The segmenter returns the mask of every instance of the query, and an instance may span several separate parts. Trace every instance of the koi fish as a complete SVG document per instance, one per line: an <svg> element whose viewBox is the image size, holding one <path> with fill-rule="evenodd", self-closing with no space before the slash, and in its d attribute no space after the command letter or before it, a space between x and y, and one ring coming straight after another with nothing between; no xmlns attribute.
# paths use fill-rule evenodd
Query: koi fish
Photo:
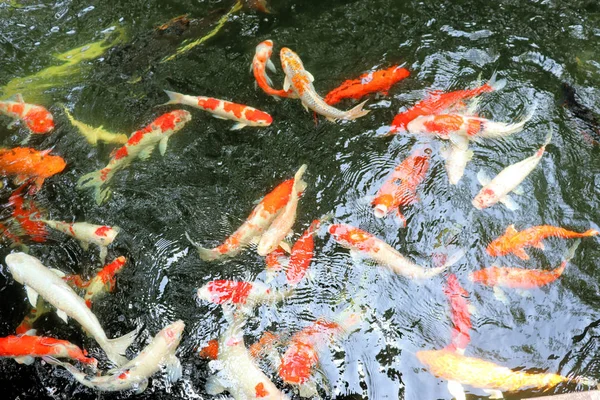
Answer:
<svg viewBox="0 0 600 400"><path fill-rule="evenodd" d="M352 226L343 224L334 224L329 227L329 232L338 243L343 246L360 255L373 259L379 264L387 267L395 273L411 279L425 279L430 278L439 274L447 268L457 262L465 254L462 249L450 256L442 266L433 268L425 268L411 261L402 255L388 244L367 232Z"/></svg>
<svg viewBox="0 0 600 400"><path fill-rule="evenodd" d="M314 77L305 69L301 60L297 54L290 49L283 47L280 52L280 56L282 64L286 77L285 77L283 90L287 91L291 88L301 100L304 107L324 116L329 120L334 121L339 119L348 120L353 120L369 114L369 110L363 110L366 101L347 111L343 111L333 107L328 104L317 94L313 85Z"/></svg>
<svg viewBox="0 0 600 400"><path fill-rule="evenodd" d="M92 299L100 297L103 294L114 290L116 282L116 275L121 271L127 260L124 256L120 256L100 270L96 276L89 281L84 298L86 304L90 309L92 305Z"/></svg>
<svg viewBox="0 0 600 400"><path fill-rule="evenodd" d="M465 399L465 392L462 384L485 390L498 396L502 397L500 392L512 392L527 389L540 389L545 390L553 387L561 383L571 381L567 377L550 373L529 373L522 371L515 371L488 361L472 357L468 357L450 350L437 350L418 351L416 355L420 362L428 368L432 374L439 378L448 380L448 388L451 394L457 399Z"/></svg>
<svg viewBox="0 0 600 400"><path fill-rule="evenodd" d="M518 206L508 195L511 191L515 190L526 177L535 169L544 153L547 145L551 141L552 134L550 133L546 138L544 145L532 156L526 159L511 165L502 170L496 177L490 180L482 170L478 175L478 180L484 186L473 200L472 203L475 208L480 209L486 208L495 204L499 201L506 205L511 210L516 210Z"/></svg>
<svg viewBox="0 0 600 400"><path fill-rule="evenodd" d="M118 149L106 167L97 171L83 175L78 181L77 185L77 189L94 188L96 203L99 205L106 201L111 192L109 187L103 188L103 186L109 185L116 172L127 167L137 158L144 160L148 159L156 146L158 144L161 155L165 154L170 136L183 128L185 124L191 120L191 115L188 111L182 110L176 110L171 112L163 114L144 128L133 133L125 145Z"/></svg>
<svg viewBox="0 0 600 400"><path fill-rule="evenodd" d="M393 85L409 76L410 72L406 69L399 66L393 66L384 70L373 71L363 74L357 79L347 80L338 87L329 92L324 99L327 104L334 105L346 98L359 99L371 93L381 93L387 96L390 89Z"/></svg>
<svg viewBox="0 0 600 400"><path fill-rule="evenodd" d="M423 115L427 115L438 114L454 106L459 105L466 100L476 97L484 93L502 89L506 83L504 79L496 81L496 76L495 72L489 82L476 88L467 90L461 90L445 93L438 91L431 92L429 96L409 109L395 116L391 125L391 129L388 135L396 134L400 131L405 131L409 123L416 118Z"/></svg>
<svg viewBox="0 0 600 400"><path fill-rule="evenodd" d="M206 261L212 261L224 256L233 256L237 254L246 246L262 234L262 233L272 222L286 205L290 197L295 181L294 179L289 179L280 184L265 196L253 210L245 222L230 236L218 247L211 249L207 249L192 241L186 232L186 236L191 243L197 248L200 258ZM303 191L305 188L302 183L298 183Z"/></svg>
<svg viewBox="0 0 600 400"><path fill-rule="evenodd" d="M50 155L51 150L38 151L32 148L20 147L9 149L0 149L0 175L8 176L15 178L15 184L21 184L33 180L38 191L42 187L44 180L63 171L66 165L65 161L62 157L54 155Z"/></svg>
<svg viewBox="0 0 600 400"><path fill-rule="evenodd" d="M271 13L267 5L267 1L265 0L243 0L246 6L252 9L255 9L264 13Z"/></svg>
<svg viewBox="0 0 600 400"><path fill-rule="evenodd" d="M590 229L582 233L567 230L567 229L547 225L531 227L520 232L516 230L514 225L510 224L507 228L504 234L490 243L485 251L491 256L502 256L512 253L523 260L527 260L530 258L523 248L531 246L544 250L543 240L549 237L557 237L566 239L579 238L599 235L598 230Z"/></svg>
<svg viewBox="0 0 600 400"><path fill-rule="evenodd" d="M135 330L121 337L113 339L108 339L97 318L86 305L83 299L76 294L57 274L45 266L37 259L24 253L11 253L5 257L6 264L15 281L25 285L29 300L34 308L37 303L38 295L56 308L58 316L66 322L68 316L76 320L95 339L111 361L118 365L124 364L127 360L123 355L137 334Z"/></svg>
<svg viewBox="0 0 600 400"><path fill-rule="evenodd" d="M93 244L99 247L100 251L100 259L102 265L104 263L107 253L107 247L113 242L120 231L119 227L113 227L102 225L97 225L84 222L72 223L42 219L38 219L35 221L39 221L54 229L70 236L78 240L83 249L87 251L89 244Z"/></svg>
<svg viewBox="0 0 600 400"><path fill-rule="evenodd" d="M258 86L267 94L274 97L275 99L279 99L279 97L290 98L297 98L296 94L292 91L279 90L273 89L273 83L266 73L267 68L273 72L277 71L273 63L270 59L272 54L273 44L273 40L266 40L257 45L255 54L251 67Z"/></svg>
<svg viewBox="0 0 600 400"><path fill-rule="evenodd" d="M273 273L281 270L282 268L281 260L286 258L286 251L281 247L279 247L267 255L265 259L266 269L269 272Z"/></svg>
<svg viewBox="0 0 600 400"><path fill-rule="evenodd" d="M303 164L296 173L294 177L294 181L289 199L285 207L279 215L277 215L266 231L261 237L257 249L257 253L262 256L265 256L277 248L291 230L296 218L297 207L300 194L306 189L306 183L301 179L307 168L307 164Z"/></svg>
<svg viewBox="0 0 600 400"><path fill-rule="evenodd" d="M463 355L466 347L470 341L470 331L472 327L469 309L470 305L468 301L469 294L460 284L455 274L450 274L444 288L444 292L448 299L450 304L451 315L451 319L453 326L451 344L447 348L458 352Z"/></svg>
<svg viewBox="0 0 600 400"><path fill-rule="evenodd" d="M2 223L0 223L0 233L3 239L10 241L11 245L11 247L20 247L24 249L25 250L27 250L27 247L16 233L13 232L9 227Z"/></svg>
<svg viewBox="0 0 600 400"><path fill-rule="evenodd" d="M266 350L270 348L276 344L279 340L279 336L271 332L267 331L263 333L260 339L249 347L249 351L251 356L256 359L258 357ZM199 357L212 360L217 360L218 358L219 341L215 339L211 339L199 352Z"/></svg>
<svg viewBox="0 0 600 400"><path fill-rule="evenodd" d="M97 127L93 127L75 119L63 104L63 108L66 115L71 124L78 129L79 133L84 136L89 144L96 146L99 140L106 143L124 144L127 143L128 139L127 135L114 133L108 131L103 128L103 126Z"/></svg>
<svg viewBox="0 0 600 400"><path fill-rule="evenodd" d="M259 282L234 281L228 280L215 280L208 283L198 289L198 298L216 304L227 304L243 305L247 304L252 305L266 303L272 304L282 300L290 295L292 291L283 292L271 290L271 288Z"/></svg>
<svg viewBox="0 0 600 400"><path fill-rule="evenodd" d="M31 215L39 213L40 211L32 200L28 201L28 207L25 206L25 200L22 193L26 186L26 183L15 190L9 198L9 204L13 207L12 216L26 235L30 237L31 240L38 243L42 243L46 241L47 231L44 224L39 221L35 221L30 218Z"/></svg>
<svg viewBox="0 0 600 400"><path fill-rule="evenodd" d="M86 351L82 350L77 346L65 340L27 334L20 335L0 338L0 357L5 357L14 358L18 363L28 365L32 364L35 358L50 356L57 358L67 358L75 360L87 365L96 370L98 361L92 357L88 357ZM33 330L28 333L36 333Z"/></svg>
<svg viewBox="0 0 600 400"><path fill-rule="evenodd" d="M314 250L314 235L321 225L324 219L318 219L313 221L309 227L295 243L292 248L288 265L286 272L286 280L289 285L295 286L302 280L312 261Z"/></svg>
<svg viewBox="0 0 600 400"><path fill-rule="evenodd" d="M0 101L0 113L12 118L13 118L13 122L8 125L8 128L11 129L17 121L22 121L33 134L45 134L51 132L54 128L54 123L52 114L47 109L42 106L25 103L21 95L16 94L14 100Z"/></svg>
<svg viewBox="0 0 600 400"><path fill-rule="evenodd" d="M215 360L218 358L218 352L219 344L218 340L214 339L213 339L208 342L206 346L202 347L199 351L199 356L206 359Z"/></svg>
<svg viewBox="0 0 600 400"><path fill-rule="evenodd" d="M382 218L386 216L390 210L396 209L396 213L406 227L406 219L400 210L400 207L412 204L418 201L416 193L416 188L424 179L428 170L431 151L431 149L427 148L423 150L418 150L414 152L395 168L386 180L378 192L372 203L374 207L374 214L376 218Z"/></svg>
<svg viewBox="0 0 600 400"><path fill-rule="evenodd" d="M469 144L469 139L463 136L455 136L448 146L441 151L441 155L445 160L445 168L447 172L449 183L455 186L459 182L463 175L467 164L473 157L473 151L468 148Z"/></svg>
<svg viewBox="0 0 600 400"><path fill-rule="evenodd" d="M51 357L45 357L46 361L52 364L61 366L71 373L76 380L83 385L99 391L121 391L135 388L136 393L142 393L147 387L149 378L160 370L161 366L166 367L169 382L174 382L180 379L182 372L181 364L175 353L182 338L183 332L185 326L183 321L179 320L162 329L137 357L115 370L110 371L110 375L90 377L80 371L72 365L68 363L61 362Z"/></svg>
<svg viewBox="0 0 600 400"><path fill-rule="evenodd" d="M169 97L169 101L163 105L176 104L183 104L209 112L216 118L237 121L231 130L238 130L247 126L260 127L269 126L273 120L269 114L255 108L235 103L210 97L185 95L178 93L165 90L165 92Z"/></svg>

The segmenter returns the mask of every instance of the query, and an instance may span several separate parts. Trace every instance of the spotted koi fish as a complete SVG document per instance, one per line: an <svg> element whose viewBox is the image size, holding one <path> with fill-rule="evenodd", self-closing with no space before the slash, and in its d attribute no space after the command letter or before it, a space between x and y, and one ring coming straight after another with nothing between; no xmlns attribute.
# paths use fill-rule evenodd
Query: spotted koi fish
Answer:
<svg viewBox="0 0 600 400"><path fill-rule="evenodd" d="M374 213L376 218L382 218L386 216L390 210L396 209L396 214L402 222L403 226L406 226L406 219L400 210L400 207L412 204L418 201L416 191L417 187L424 179L428 170L431 151L431 149L427 148L423 150L418 150L414 152L395 168L379 190L372 203L374 207Z"/></svg>
<svg viewBox="0 0 600 400"><path fill-rule="evenodd" d="M478 178L483 187L473 200L472 203L475 208L480 209L489 207L500 201L504 204L511 210L517 209L518 205L510 198L509 193L517 188L521 183L536 167L544 154L546 146L551 140L552 134L550 133L546 138L544 145L532 156L526 159L511 165L502 170L496 177L490 180L482 170L478 175Z"/></svg>
<svg viewBox="0 0 600 400"><path fill-rule="evenodd" d="M406 69L399 66L393 66L386 69L368 72L362 75L357 79L347 80L338 87L329 92L324 99L327 104L334 105L340 102L341 100L350 98L358 100L367 95L373 93L381 93L387 96L389 91L393 85L409 76L410 72Z"/></svg>
<svg viewBox="0 0 600 400"><path fill-rule="evenodd" d="M216 118L236 121L236 124L230 130L238 130L247 126L260 127L269 126L273 120L269 114L260 110L247 106L227 101L209 97L184 95L179 93L164 90L170 100L166 104L181 104L193 107L209 112Z"/></svg>
<svg viewBox="0 0 600 400"><path fill-rule="evenodd" d="M52 114L47 109L42 106L25 103L21 95L17 94L14 100L0 101L0 113L12 118L13 118L13 122L8 127L10 130L17 121L22 121L27 127L32 134L45 134L51 132L54 128L54 123Z"/></svg>
<svg viewBox="0 0 600 400"><path fill-rule="evenodd" d="M38 336L34 336L35 332L34 330L25 334L0 338L0 357L5 357L14 358L17 363L31 365L35 358L50 356L57 358L66 358L78 361L86 365L96 371L98 361L94 358L88 357L86 351L67 341L48 337Z"/></svg>
<svg viewBox="0 0 600 400"><path fill-rule="evenodd" d="M445 348L464 354L466 347L470 341L470 331L472 326L469 308L469 294L460 284L455 274L450 274L444 288L444 292L448 299L450 304L451 316L453 327L451 335L451 344Z"/></svg>
<svg viewBox="0 0 600 400"><path fill-rule="evenodd" d="M13 206L12 217L18 223L24 234L28 236L33 242L42 243L46 241L47 233L44 223L30 219L31 214L39 214L40 211L35 204L33 200L29 200L26 207L23 192L27 185L24 184L14 191L9 198L9 205Z"/></svg>
<svg viewBox="0 0 600 400"><path fill-rule="evenodd" d="M40 189L46 179L63 171L66 166L66 162L62 157L54 155L50 155L51 150L38 151L32 148L20 147L9 149L0 149L0 175L2 175L14 178L16 184L22 184L29 181L33 181L35 185L34 191Z"/></svg>
<svg viewBox="0 0 600 400"><path fill-rule="evenodd" d="M77 185L77 189L94 188L96 203L100 205L109 198L111 192L109 187L103 187L109 185L116 172L127 167L137 158L144 160L148 159L156 146L158 144L161 155L165 154L170 136L183 128L185 124L191 120L191 115L188 111L182 110L177 110L163 114L146 127L133 133L125 145L118 149L106 167L98 171L83 175L78 181Z"/></svg>
<svg viewBox="0 0 600 400"><path fill-rule="evenodd" d="M198 298L216 304L253 305L266 303L271 304L278 302L289 296L293 291L276 291L265 285L259 282L234 281L228 280L216 280L208 283L198 289Z"/></svg>
<svg viewBox="0 0 600 400"><path fill-rule="evenodd" d="M484 93L499 90L505 86L506 82L505 80L496 81L496 74L494 74L489 82L476 88L467 90L461 90L445 93L438 91L434 91L425 99L421 101L409 109L396 115L392 121L391 128L389 135L396 134L406 130L409 123L417 117L425 115L433 115L441 113L458 105L463 106L465 101L471 99Z"/></svg>
<svg viewBox="0 0 600 400"><path fill-rule="evenodd" d="M212 249L207 249L194 242L186 233L188 240L197 248L200 258L206 261L210 261L218 259L224 256L233 256L237 254L246 246L254 240L262 235L264 231L273 221L286 205L289 200L295 181L293 178L283 182L266 195L253 210L245 222L230 236L219 246ZM304 190L305 186L300 188Z"/></svg>
<svg viewBox="0 0 600 400"><path fill-rule="evenodd" d="M96 299L105 293L111 292L114 290L116 282L116 276L122 269L127 261L124 256L120 256L100 270L96 276L89 281L84 298L87 306L91 308L93 299Z"/></svg>
<svg viewBox="0 0 600 400"><path fill-rule="evenodd" d="M590 229L582 233L574 232L563 228L546 225L532 227L519 232L516 230L514 225L509 225L503 235L490 243L485 251L491 256L503 256L512 253L523 260L527 260L530 258L523 248L531 246L544 250L543 240L549 237L555 237L567 239L588 237L600 234L597 230Z"/></svg>
<svg viewBox="0 0 600 400"><path fill-rule="evenodd" d="M366 101L361 103L355 107L348 111L343 111L333 107L328 104L317 94L313 85L314 78L304 67L302 62L298 55L290 49L285 47L280 50L280 55L282 66L286 76L284 83L283 91L287 91L291 88L297 95L305 108L310 109L332 121L339 120L353 120L369 114L369 110L363 110Z"/></svg>
<svg viewBox="0 0 600 400"><path fill-rule="evenodd" d="M267 94L277 99L281 97L288 98L297 98L297 95L291 90L286 91L273 89L273 83L266 72L267 68L273 72L277 71L273 63L270 59L272 54L273 44L273 40L266 40L257 45L255 55L252 64L252 70L258 86Z"/></svg>
<svg viewBox="0 0 600 400"><path fill-rule="evenodd" d="M303 279L312 261L314 252L314 236L324 220L328 220L328 217L324 217L326 218L314 220L309 227L295 243L292 247L287 269L286 270L286 280L289 285L295 286Z"/></svg>
<svg viewBox="0 0 600 400"><path fill-rule="evenodd" d="M329 227L329 232L340 245L349 249L357 255L373 259L379 264L387 267L395 273L411 279L428 279L441 273L447 268L457 262L465 254L462 249L450 256L442 266L433 268L425 268L411 261L402 255L388 244L367 232L353 226L342 224L334 224Z"/></svg>

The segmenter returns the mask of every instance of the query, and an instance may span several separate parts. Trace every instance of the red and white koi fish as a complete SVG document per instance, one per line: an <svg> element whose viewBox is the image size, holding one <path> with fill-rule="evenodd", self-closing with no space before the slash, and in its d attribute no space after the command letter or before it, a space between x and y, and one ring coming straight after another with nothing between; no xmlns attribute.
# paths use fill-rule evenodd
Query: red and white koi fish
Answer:
<svg viewBox="0 0 600 400"><path fill-rule="evenodd" d="M124 256L120 256L100 270L96 276L89 281L84 298L87 306L91 309L92 303L92 299L96 299L105 293L114 291L116 281L116 276L122 269L127 261Z"/></svg>
<svg viewBox="0 0 600 400"><path fill-rule="evenodd" d="M295 286L303 279L312 261L314 252L314 235L324 221L330 217L324 217L326 218L314 220L309 227L294 244L291 250L290 257L286 271L286 280L289 285Z"/></svg>
<svg viewBox="0 0 600 400"><path fill-rule="evenodd" d="M169 382L174 382L180 379L183 371L179 360L175 354L181 340L185 326L183 321L179 320L164 328L156 335L150 344L146 346L138 356L116 370L112 370L110 375L89 377L70 364L59 361L50 357L44 358L49 363L62 366L69 371L78 382L85 386L100 391L121 391L135 388L137 394L142 392L147 388L149 378L160 370L162 366L166 367Z"/></svg>
<svg viewBox="0 0 600 400"><path fill-rule="evenodd" d="M463 175L467 164L473 157L473 151L469 149L469 139L463 136L456 135L450 142L448 146L441 151L441 155L445 160L445 168L447 172L449 183L455 186L459 182Z"/></svg>
<svg viewBox="0 0 600 400"><path fill-rule="evenodd" d="M347 111L343 111L333 107L328 104L317 94L313 85L314 77L305 69L301 60L297 54L290 49L285 47L280 50L280 55L282 66L286 76L283 89L285 91L292 89L301 100L304 107L324 116L329 120L333 121L341 119L344 120L353 120L369 114L369 110L363 110L366 101Z"/></svg>
<svg viewBox="0 0 600 400"><path fill-rule="evenodd" d="M228 280L215 280L208 283L198 289L198 298L217 304L253 305L265 303L273 304L280 301L289 296L293 292L290 290L285 292L273 290L270 287L259 282L234 281Z"/></svg>
<svg viewBox="0 0 600 400"><path fill-rule="evenodd" d="M144 160L148 159L158 143L161 156L165 154L170 136L183 128L185 124L191 120L191 115L188 111L182 110L177 110L163 114L144 128L133 133L125 145L116 150L113 157L105 168L94 172L83 175L78 181L77 185L77 189L94 188L96 201L98 205L102 204L109 196L111 192L109 187L104 188L102 187L109 185L116 172L127 167L137 158Z"/></svg>
<svg viewBox="0 0 600 400"><path fill-rule="evenodd" d="M445 348L451 350L464 354L466 347L470 341L470 331L472 327L470 314L469 294L460 284L456 275L450 273L444 288L444 292L449 300L451 313L451 319L453 326L451 336L451 344Z"/></svg>
<svg viewBox="0 0 600 400"><path fill-rule="evenodd" d="M54 155L50 155L51 150L38 151L32 148L22 147L18 147L10 149L0 149L0 175L15 177L15 183L19 185L31 180L35 183L35 190L39 190L46 179L63 171L66 166L66 162L62 157Z"/></svg>
<svg viewBox="0 0 600 400"><path fill-rule="evenodd" d="M388 244L367 232L353 226L342 224L334 224L329 227L329 232L338 243L361 256L371 258L381 265L389 268L395 273L411 279L425 279L430 278L439 274L459 260L465 254L462 249L450 256L442 266L433 268L425 268L411 261L402 255Z"/></svg>
<svg viewBox="0 0 600 400"><path fill-rule="evenodd" d="M22 121L33 134L45 134L51 132L54 128L54 123L52 114L47 109L42 106L25 103L21 95L17 94L14 100L0 101L0 113L6 115L14 120L8 127L10 130L17 121Z"/></svg>
<svg viewBox="0 0 600 400"><path fill-rule="evenodd" d="M216 339L212 339L203 347L198 351L198 353L199 357L212 360L216 360L218 357L219 341Z"/></svg>
<svg viewBox="0 0 600 400"><path fill-rule="evenodd" d="M382 218L386 216L390 210L396 209L396 214L406 227L406 219L400 210L400 207L412 204L418 201L416 193L417 186L423 181L429 168L429 164L431 149L426 148L423 150L416 150L395 168L379 190L372 203L374 207L374 213L376 218Z"/></svg>
<svg viewBox="0 0 600 400"><path fill-rule="evenodd" d="M282 268L282 260L288 260L287 253L282 247L279 247L270 253L266 256L265 261L266 266L265 268L268 272L272 273L280 271Z"/></svg>
<svg viewBox="0 0 600 400"><path fill-rule="evenodd" d="M107 247L113 242L120 231L119 227L113 227L102 225L97 225L84 222L70 223L66 222L42 219L35 220L42 222L51 228L68 235L78 240L84 250L88 249L90 243L98 246L100 250L100 259L102 265L104 263L107 253Z"/></svg>
<svg viewBox="0 0 600 400"><path fill-rule="evenodd" d="M28 236L33 242L41 243L45 242L47 237L47 231L43 222L33 220L29 217L33 214L38 214L40 211L33 200L28 200L27 205L24 197L23 192L27 185L26 183L14 191L9 198L9 203L13 208L12 215L13 219L17 222L24 234Z"/></svg>
<svg viewBox="0 0 600 400"><path fill-rule="evenodd" d="M232 120L237 122L230 130L238 130L247 126L258 127L269 126L273 120L269 114L255 108L227 101L209 97L184 95L179 93L164 90L170 100L164 105L173 104L179 104L186 105L206 111L212 114L215 118Z"/></svg>
<svg viewBox="0 0 600 400"><path fill-rule="evenodd" d="M496 81L496 74L494 74L488 83L473 89L465 90L461 90L445 93L438 91L431 92L427 98L421 101L409 109L396 115L391 125L391 129L388 135L396 134L407 129L407 125L416 118L423 115L433 115L438 114L450 109L454 106L459 105L465 101L480 95L484 93L499 90L505 86L506 82L504 79Z"/></svg>
<svg viewBox="0 0 600 400"><path fill-rule="evenodd" d="M523 181L536 167L544 154L546 146L551 140L552 134L550 133L546 138L544 145L532 156L526 159L511 165L502 170L496 177L490 180L482 170L478 173L478 180L484 186L473 200L472 203L475 208L480 209L486 208L495 204L499 201L506 205L511 210L516 210L519 206L509 197L509 193L517 188Z"/></svg>
<svg viewBox="0 0 600 400"><path fill-rule="evenodd" d="M57 358L67 358L75 360L85 364L95 371L98 363L96 359L88 356L86 351L67 341L48 337L34 336L36 331L32 330L25 334L0 338L0 357L5 357L14 358L17 363L31 365L35 358L50 356Z"/></svg>
<svg viewBox="0 0 600 400"><path fill-rule="evenodd" d="M186 233L188 240L197 248L200 258L206 261L210 261L215 260L224 256L233 256L237 254L246 246L261 235L287 204L291 195L295 180L292 178L281 183L265 196L253 210L245 222L230 236L218 247L211 249L207 249L194 242ZM304 191L304 186L299 187Z"/></svg>
<svg viewBox="0 0 600 400"><path fill-rule="evenodd" d="M297 98L297 95L291 90L286 91L273 89L273 83L266 73L267 68L273 72L277 71L273 63L270 59L272 54L273 44L273 40L266 40L257 45L255 55L252 64L252 70L258 86L267 94L277 99L281 97L288 98Z"/></svg>
<svg viewBox="0 0 600 400"><path fill-rule="evenodd" d="M568 230L563 228L546 225L531 227L520 232L516 230L514 225L510 224L507 228L504 234L490 243L485 251L491 256L503 256L512 253L523 260L527 260L530 258L523 248L531 246L544 250L542 241L549 237L555 237L568 239L575 238L580 238L599 235L600 234L597 230L591 229L581 233Z"/></svg>
<svg viewBox="0 0 600 400"><path fill-rule="evenodd" d="M135 337L137 332L133 331L119 338L113 339L108 339L97 318L89 309L82 298L77 295L55 272L46 267L37 259L24 253L11 253L5 257L5 262L14 279L25 286L30 303L35 307L38 299L38 295L56 308L58 316L66 322L68 316L79 322L85 330L95 339L111 361L118 365L124 364L127 360L123 355Z"/></svg>
<svg viewBox="0 0 600 400"><path fill-rule="evenodd" d="M291 230L295 221L299 197L306 187L306 183L301 179L307 168L306 163L299 168L294 177L294 181L289 199L285 207L279 215L278 214L269 227L262 235L257 248L257 253L262 256L266 256L277 248Z"/></svg>
<svg viewBox="0 0 600 400"><path fill-rule="evenodd" d="M399 66L393 66L386 69L368 72L362 75L357 79L347 80L338 87L329 92L324 99L327 104L332 105L336 104L342 100L347 98L360 99L365 96L372 93L381 93L387 96L388 92L393 85L409 76L410 72L406 69Z"/></svg>

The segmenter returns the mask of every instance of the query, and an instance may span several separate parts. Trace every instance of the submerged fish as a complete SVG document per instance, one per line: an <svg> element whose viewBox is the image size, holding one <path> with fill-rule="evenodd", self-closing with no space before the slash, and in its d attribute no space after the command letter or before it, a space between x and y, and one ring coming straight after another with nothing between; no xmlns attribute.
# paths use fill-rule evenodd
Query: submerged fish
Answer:
<svg viewBox="0 0 600 400"><path fill-rule="evenodd" d="M291 250L290 256L286 272L286 280L289 285L295 286L303 279L313 259L314 247L314 235L324 221L330 218L325 216L325 218L314 220L309 227L294 244Z"/></svg>
<svg viewBox="0 0 600 400"><path fill-rule="evenodd" d="M339 119L346 120L353 120L369 114L369 110L362 110L366 101L361 103L347 112L335 108L327 104L316 92L312 83L314 80L313 76L305 69L301 60L297 54L288 48L283 47L280 52L282 66L286 76L283 89L286 91L291 88L297 95L300 99L304 107L324 116L328 119L334 121Z"/></svg>
<svg viewBox="0 0 600 400"><path fill-rule="evenodd" d="M463 136L456 136L450 141L448 146L441 151L441 155L445 160L445 167L448 177L449 183L455 186L459 182L463 175L467 164L473 157L473 151L469 149L469 139Z"/></svg>
<svg viewBox="0 0 600 400"><path fill-rule="evenodd" d="M146 127L133 133L125 145L118 149L106 167L100 170L83 175L77 182L77 189L94 188L96 203L99 205L108 199L111 192L110 187L103 187L109 185L116 172L127 167L137 158L144 160L148 159L156 146L158 145L161 156L165 154L170 136L183 128L185 124L191 120L191 116L189 112L184 110L177 110L163 114Z"/></svg>
<svg viewBox="0 0 600 400"><path fill-rule="evenodd" d="M33 242L41 243L45 242L47 237L47 231L44 224L42 222L31 219L31 214L38 214L40 211L33 200L28 200L26 204L23 192L27 185L28 184L23 184L10 195L8 204L13 206L12 217L18 224L23 233L29 237Z"/></svg>
<svg viewBox="0 0 600 400"><path fill-rule="evenodd" d="M106 143L124 144L127 143L128 139L127 135L114 133L108 131L103 128L103 126L98 127L94 127L79 121L74 118L65 106L63 106L64 111L71 124L78 129L78 130L86 139L88 143L95 146L99 140Z"/></svg>
<svg viewBox="0 0 600 400"><path fill-rule="evenodd" d="M266 72L267 68L273 72L277 71L276 70L274 65L270 58L272 54L273 42L272 40L266 40L257 45L252 64L252 71L258 86L267 94L272 96L277 99L280 97L289 98L297 98L297 95L291 90L286 91L282 89L278 90L273 88L273 83Z"/></svg>
<svg viewBox="0 0 600 400"><path fill-rule="evenodd" d="M25 103L21 95L17 94L14 99L14 101L9 100L5 101L0 101L0 113L13 118L13 122L8 125L9 130L17 121L22 121L32 134L45 134L51 132L54 128L54 123L52 114L47 109L42 106Z"/></svg>
<svg viewBox="0 0 600 400"><path fill-rule="evenodd" d="M87 306L91 308L93 299L97 299L104 294L114 290L116 282L116 276L122 269L127 261L124 256L120 256L112 262L104 267L87 283L84 298Z"/></svg>
<svg viewBox="0 0 600 400"><path fill-rule="evenodd" d="M290 295L293 291L279 291L271 289L270 287L259 282L234 281L228 280L215 280L208 283L198 289L198 298L217 304L253 305L265 303L272 304L282 300Z"/></svg>
<svg viewBox="0 0 600 400"><path fill-rule="evenodd" d="M66 166L66 162L62 157L54 155L50 155L51 150L38 151L32 148L22 147L17 147L10 149L0 149L0 175L2 175L14 178L16 184L21 184L31 180L33 181L37 190L40 190L45 180L50 177L63 171Z"/></svg>
<svg viewBox="0 0 600 400"><path fill-rule="evenodd" d="M469 309L470 305L468 300L469 294L460 284L455 274L450 274L444 287L444 292L450 302L451 319L453 326L451 336L451 344L445 348L456 351L463 354L470 341L470 331L472 327L470 311Z"/></svg>

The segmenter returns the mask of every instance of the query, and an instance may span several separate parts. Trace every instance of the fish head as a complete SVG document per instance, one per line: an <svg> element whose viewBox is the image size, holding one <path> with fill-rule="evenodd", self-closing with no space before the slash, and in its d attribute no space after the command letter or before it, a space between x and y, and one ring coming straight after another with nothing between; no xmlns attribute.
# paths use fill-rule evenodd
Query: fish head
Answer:
<svg viewBox="0 0 600 400"><path fill-rule="evenodd" d="M257 126L267 126L271 124L273 120L272 116L265 112L255 109L247 109L244 114L245 118L253 122Z"/></svg>
<svg viewBox="0 0 600 400"><path fill-rule="evenodd" d="M293 51L287 47L283 47L280 51L280 57L283 69L288 76L291 74L297 73L304 70L303 64L299 56Z"/></svg>
<svg viewBox="0 0 600 400"><path fill-rule="evenodd" d="M406 69L398 66L398 67L393 68L392 73L392 79L390 79L394 82L396 82L405 78L409 76L410 72Z"/></svg>
<svg viewBox="0 0 600 400"><path fill-rule="evenodd" d="M372 203L374 206L374 214L376 218L381 218L385 217L393 206L394 201L394 197L390 194L385 194L378 196L374 199Z"/></svg>
<svg viewBox="0 0 600 400"><path fill-rule="evenodd" d="M255 54L259 59L260 61L265 62L271 57L273 46L273 41L271 40L265 40L257 45Z"/></svg>
<svg viewBox="0 0 600 400"><path fill-rule="evenodd" d="M42 158L43 162L36 172L38 172L39 176L44 178L52 176L61 172L65 169L66 165L65 161L62 157L58 156L45 156Z"/></svg>
<svg viewBox="0 0 600 400"><path fill-rule="evenodd" d="M165 341L170 348L175 349L179 344L182 338L185 325L182 320L178 320L164 328L160 333L161 336Z"/></svg>
<svg viewBox="0 0 600 400"><path fill-rule="evenodd" d="M329 232L340 244L351 247L364 248L369 247L364 245L373 238L370 234L362 230L348 225L340 224L334 224L329 227Z"/></svg>
<svg viewBox="0 0 600 400"><path fill-rule="evenodd" d="M185 124L191 120L191 114L186 110L176 110L163 114L153 121L153 125L157 128L163 133L167 133L171 134L176 132L182 128Z"/></svg>
<svg viewBox="0 0 600 400"><path fill-rule="evenodd" d="M94 231L94 235L101 245L106 246L113 242L120 230L118 227L100 226Z"/></svg>
<svg viewBox="0 0 600 400"><path fill-rule="evenodd" d="M473 206L478 209L482 209L488 207L493 204L494 204L499 200L499 196L495 193L493 189L488 187L484 187L477 195L472 202Z"/></svg>
<svg viewBox="0 0 600 400"><path fill-rule="evenodd" d="M171 112L171 116L172 114L174 119L173 121L175 126L175 130L178 130L182 128L187 122L191 121L192 117L190 112L186 110L176 110Z"/></svg>
<svg viewBox="0 0 600 400"><path fill-rule="evenodd" d="M39 260L31 256L21 252L16 253L12 253L6 256L5 262L9 270L13 277L18 283L25 284L26 278L39 271L39 266L43 266Z"/></svg>
<svg viewBox="0 0 600 400"><path fill-rule="evenodd" d="M22 118L28 127L33 133L38 134L44 134L49 132L54 129L54 123L52 114L45 108L40 106L33 106L27 114Z"/></svg>

